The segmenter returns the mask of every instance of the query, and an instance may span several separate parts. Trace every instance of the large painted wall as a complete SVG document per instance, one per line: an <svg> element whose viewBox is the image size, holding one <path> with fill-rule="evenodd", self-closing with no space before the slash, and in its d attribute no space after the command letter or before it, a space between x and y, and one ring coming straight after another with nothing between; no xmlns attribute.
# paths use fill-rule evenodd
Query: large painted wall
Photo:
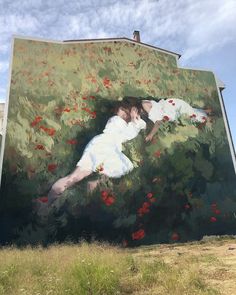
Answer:
<svg viewBox="0 0 236 295"><path fill-rule="evenodd" d="M3 226L2 242L14 241L19 244L24 243L62 241L66 239L95 238L121 242L129 246L159 242L183 241L200 238L206 234L217 234L236 233L236 178L220 104L218 90L213 72L177 68L175 55L123 40L98 42L55 43L16 38L14 44L6 137L1 188L1 222ZM139 98L153 99L178 97L197 108L212 108L214 115L201 123L194 123L189 117L183 116L176 122L165 121L151 142L145 142L144 138L148 131L143 131L134 139L124 144L124 152L133 163L134 170L120 178L105 180L92 194L87 192L87 181L99 179L101 175L99 171L67 191L55 202L55 206L41 216L33 210L35 200L47 201L47 194L51 186L57 179L70 173L74 168L89 140L102 131L108 118L112 116L111 109L115 101L125 96L133 96ZM147 122L148 130L152 127L152 122Z"/></svg>

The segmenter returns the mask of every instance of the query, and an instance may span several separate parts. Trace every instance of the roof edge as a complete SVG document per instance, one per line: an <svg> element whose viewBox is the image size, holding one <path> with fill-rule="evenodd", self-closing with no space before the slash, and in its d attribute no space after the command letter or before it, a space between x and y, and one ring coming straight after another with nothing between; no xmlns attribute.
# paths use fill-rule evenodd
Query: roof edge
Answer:
<svg viewBox="0 0 236 295"><path fill-rule="evenodd" d="M177 53L169 50L163 49L159 47L154 46L146 43L140 42L138 42L132 39L130 39L126 37L120 37L116 38L104 38L92 39L88 39L70 40L63 40L63 42L68 43L85 42L94 42L111 41L126 41L130 42L134 44L140 45L157 50L173 55L178 57L179 59L181 56L182 55Z"/></svg>

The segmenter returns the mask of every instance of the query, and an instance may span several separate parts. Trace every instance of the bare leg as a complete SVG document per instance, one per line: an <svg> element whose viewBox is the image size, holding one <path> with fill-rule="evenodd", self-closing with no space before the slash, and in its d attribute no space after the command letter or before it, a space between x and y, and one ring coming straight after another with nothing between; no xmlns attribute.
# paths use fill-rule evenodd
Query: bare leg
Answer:
<svg viewBox="0 0 236 295"><path fill-rule="evenodd" d="M52 186L51 190L50 190L48 195L49 203L50 204L61 194L68 188L72 186L76 183L81 181L84 178L90 175L93 171L89 170L87 171L83 170L82 171L80 167L76 167L74 171L70 174L64 177L57 180Z"/></svg>

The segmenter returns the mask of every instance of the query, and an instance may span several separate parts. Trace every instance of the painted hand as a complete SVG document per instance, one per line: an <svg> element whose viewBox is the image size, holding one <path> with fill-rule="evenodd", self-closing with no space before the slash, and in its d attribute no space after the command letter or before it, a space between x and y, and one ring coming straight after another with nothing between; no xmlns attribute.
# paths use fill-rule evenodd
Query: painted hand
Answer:
<svg viewBox="0 0 236 295"><path fill-rule="evenodd" d="M132 107L131 110L130 114L132 121L134 121L140 119L140 115L138 113L138 109L136 107Z"/></svg>
<svg viewBox="0 0 236 295"><path fill-rule="evenodd" d="M152 134L148 134L145 138L146 143L147 142L152 141L153 137L153 135Z"/></svg>

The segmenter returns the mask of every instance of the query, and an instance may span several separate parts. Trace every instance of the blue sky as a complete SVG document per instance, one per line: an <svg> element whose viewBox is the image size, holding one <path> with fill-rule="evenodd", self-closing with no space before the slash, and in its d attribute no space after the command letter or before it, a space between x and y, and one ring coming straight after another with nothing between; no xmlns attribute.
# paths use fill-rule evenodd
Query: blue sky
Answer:
<svg viewBox="0 0 236 295"><path fill-rule="evenodd" d="M141 41L162 48L182 54L179 65L183 67L212 70L226 85L223 95L233 140L236 146L236 54L236 0L158 0L117 0L89 0L85 1L77 0L66 1L62 0L47 1L41 0L34 1L30 0L0 0L0 101L6 101L11 45L11 39L13 34L25 36L43 38L51 40L85 39L125 37L132 38L133 30L141 30Z"/></svg>

